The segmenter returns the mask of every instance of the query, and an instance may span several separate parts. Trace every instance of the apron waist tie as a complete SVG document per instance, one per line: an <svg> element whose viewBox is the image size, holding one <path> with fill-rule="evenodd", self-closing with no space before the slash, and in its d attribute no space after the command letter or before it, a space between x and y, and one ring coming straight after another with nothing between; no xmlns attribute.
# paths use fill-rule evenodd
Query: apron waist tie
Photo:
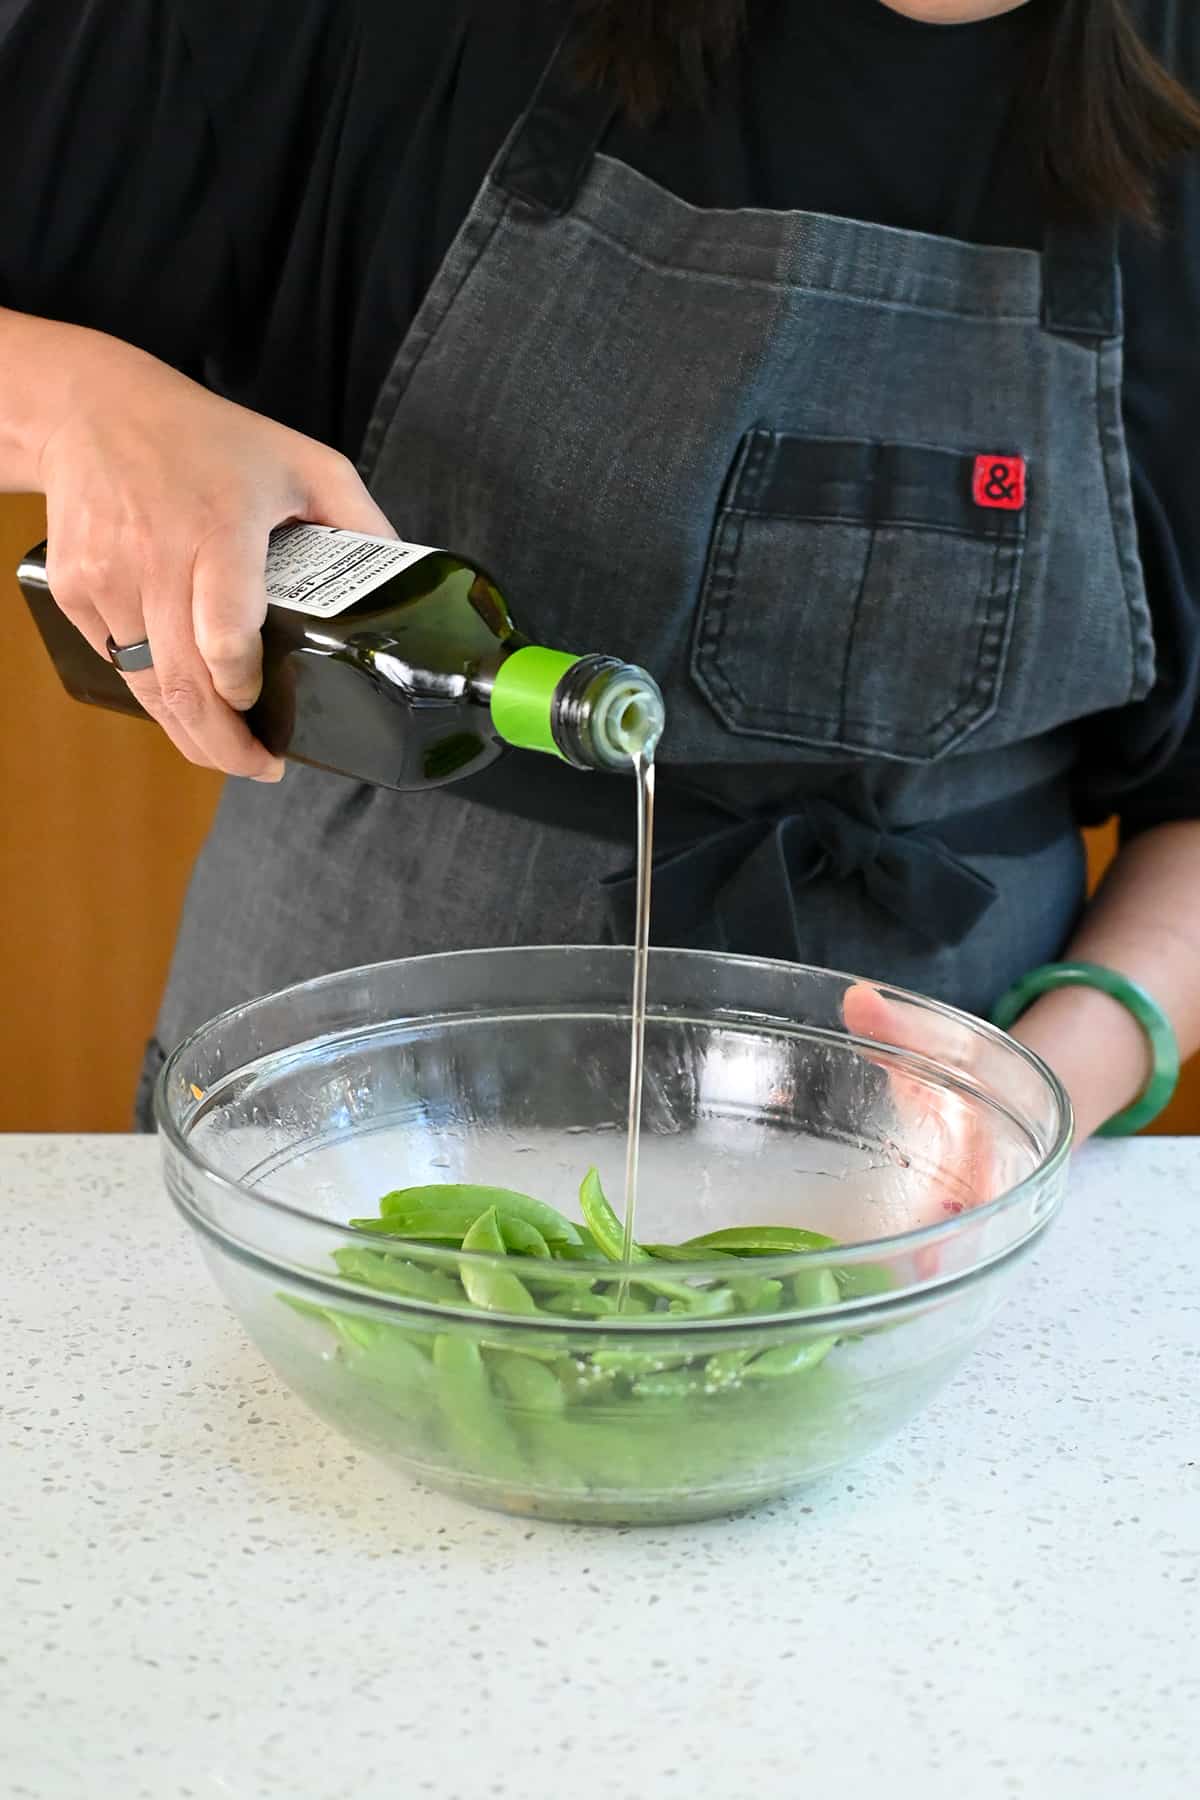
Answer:
<svg viewBox="0 0 1200 1800"><path fill-rule="evenodd" d="M747 810L676 779L665 765L660 771L654 864L652 939L674 947L742 951L784 960L804 959L805 933L797 902L800 892L815 880L859 881L872 903L907 927L925 946L959 945L998 898L996 885L964 860L971 856L1026 856L1048 848L1076 830L1068 783L1063 778L929 823L896 826L883 819L874 800L856 784L853 794L793 794L769 811ZM463 795L539 823L560 825L609 842L630 843L634 798L630 783L523 763L517 781L510 761L462 786ZM633 941L637 872L631 861L600 881L614 942Z"/></svg>
<svg viewBox="0 0 1200 1800"><path fill-rule="evenodd" d="M655 938L676 946L724 949L753 943L755 954L792 961L803 955L804 933L797 907L798 892L814 880L859 878L870 900L931 946L961 943L997 898L995 884L968 866L935 831L920 827L888 829L878 817L859 816L824 798L809 798L797 809L773 817L737 819L703 837L675 848L658 849L654 862L653 923ZM616 941L632 941L637 879L632 867L602 882Z"/></svg>

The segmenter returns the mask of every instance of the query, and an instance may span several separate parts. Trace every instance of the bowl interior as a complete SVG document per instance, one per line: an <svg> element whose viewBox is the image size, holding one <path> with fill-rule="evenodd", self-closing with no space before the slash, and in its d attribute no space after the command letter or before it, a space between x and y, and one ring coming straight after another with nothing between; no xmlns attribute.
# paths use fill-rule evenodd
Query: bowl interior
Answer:
<svg viewBox="0 0 1200 1800"><path fill-rule="evenodd" d="M578 1183L595 1164L618 1211L622 1209L629 1058L629 952L555 949L434 957L330 977L231 1013L196 1034L169 1062L160 1089L160 1118L190 1162L230 1183L335 1225L374 1211L380 1195L398 1187L460 1180L516 1188L578 1218ZM891 1239L981 1207L1033 1178L1065 1154L1070 1119L1060 1089L1039 1065L985 1026L909 995L890 994L922 1053L854 1040L841 1024L841 1001L850 978L819 971L683 952L657 952L652 961L638 1232L643 1241L676 1242L705 1231L738 1224L795 1224L852 1244ZM259 1249L286 1251L289 1213L263 1207Z"/></svg>

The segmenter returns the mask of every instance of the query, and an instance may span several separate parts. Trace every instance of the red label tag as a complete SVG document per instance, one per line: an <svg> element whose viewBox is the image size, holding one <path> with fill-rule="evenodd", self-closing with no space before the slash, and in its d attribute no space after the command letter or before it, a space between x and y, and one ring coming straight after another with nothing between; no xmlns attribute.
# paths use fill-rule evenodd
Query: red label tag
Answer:
<svg viewBox="0 0 1200 1800"><path fill-rule="evenodd" d="M1024 458L988 455L977 457L974 472L973 493L976 504L985 508L1015 511L1021 511L1026 503L1026 463Z"/></svg>

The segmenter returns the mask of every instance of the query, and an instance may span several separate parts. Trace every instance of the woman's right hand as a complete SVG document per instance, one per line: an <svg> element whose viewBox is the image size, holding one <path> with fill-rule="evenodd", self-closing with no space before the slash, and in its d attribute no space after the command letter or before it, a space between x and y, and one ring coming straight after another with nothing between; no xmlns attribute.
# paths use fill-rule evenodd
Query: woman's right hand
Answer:
<svg viewBox="0 0 1200 1800"><path fill-rule="evenodd" d="M265 563L271 529L299 519L390 537L396 535L347 458L310 438L227 401L138 350L100 334L50 327L69 334L59 352L73 359L57 382L59 418L48 421L36 462L48 516L48 581L61 608L97 651L105 655L108 636L121 646L149 639L154 668L125 677L138 701L190 761L259 780L279 780L284 766L254 738L240 715L254 703L261 684L261 628L266 614Z"/></svg>

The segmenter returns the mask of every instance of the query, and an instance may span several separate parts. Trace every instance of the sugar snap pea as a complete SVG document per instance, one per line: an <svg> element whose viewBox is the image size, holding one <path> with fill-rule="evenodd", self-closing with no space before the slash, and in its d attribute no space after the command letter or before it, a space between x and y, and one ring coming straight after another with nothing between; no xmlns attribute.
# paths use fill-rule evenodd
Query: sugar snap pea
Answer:
<svg viewBox="0 0 1200 1800"><path fill-rule="evenodd" d="M586 1224L596 1245L610 1261L621 1262L624 1256L624 1228L604 1193L597 1170L593 1168L586 1175L580 1188L580 1202ZM653 1261L648 1251L635 1243L632 1248L632 1261Z"/></svg>
<svg viewBox="0 0 1200 1800"><path fill-rule="evenodd" d="M343 1276L364 1286L433 1304L450 1305L460 1304L462 1295L459 1283L439 1270L424 1269L404 1259L380 1252L348 1247L334 1252L334 1261Z"/></svg>
<svg viewBox="0 0 1200 1800"><path fill-rule="evenodd" d="M581 1241L577 1244L569 1244L559 1241L550 1241L551 1254L557 1260L573 1262L603 1262L608 1260L598 1246L591 1232L584 1225L578 1228Z"/></svg>
<svg viewBox="0 0 1200 1800"><path fill-rule="evenodd" d="M624 1232L622 1224L605 1196L597 1170L593 1168L584 1179L580 1192L580 1202L588 1227L600 1249L613 1261L621 1261L624 1251ZM677 1313L690 1313L700 1316L717 1315L730 1309L730 1296L719 1290L713 1292L693 1288L684 1283L663 1280L638 1274L633 1279L638 1287L668 1301L670 1310ZM649 1264L655 1260L651 1253L635 1242L632 1247L631 1259L634 1263Z"/></svg>
<svg viewBox="0 0 1200 1800"><path fill-rule="evenodd" d="M339 1338L354 1349L371 1343L377 1328L373 1322L354 1314L345 1313L308 1302L290 1294L282 1293L280 1297L289 1308L300 1315L318 1320L332 1328Z"/></svg>
<svg viewBox="0 0 1200 1800"><path fill-rule="evenodd" d="M829 1308L838 1304L840 1297L840 1290L835 1272L826 1268L801 1269L788 1279L794 1306L799 1309L809 1310Z"/></svg>
<svg viewBox="0 0 1200 1800"><path fill-rule="evenodd" d="M690 1365L678 1370L640 1376L632 1382L632 1391L639 1399L674 1404L682 1401L698 1399L708 1391L707 1372L703 1365Z"/></svg>
<svg viewBox="0 0 1200 1800"><path fill-rule="evenodd" d="M656 1374L683 1367L692 1360L692 1351L657 1351L652 1348L644 1350L622 1347L595 1351L591 1358L592 1365L607 1374L623 1375L635 1378L648 1374Z"/></svg>
<svg viewBox="0 0 1200 1800"><path fill-rule="evenodd" d="M468 1184L451 1183L395 1190L383 1197L378 1208L384 1217L419 1212L467 1211L471 1221L491 1209L535 1226L546 1241L577 1245L582 1242L579 1228L554 1208L534 1198L512 1190Z"/></svg>
<svg viewBox="0 0 1200 1800"><path fill-rule="evenodd" d="M464 1234L487 1207L477 1208L459 1201L452 1207L436 1209L427 1208L393 1213L379 1220L357 1219L350 1221L354 1227L376 1235L419 1242L460 1245ZM499 1222L504 1248L507 1252L548 1260L551 1254L548 1242L538 1227L510 1213L494 1208Z"/></svg>
<svg viewBox="0 0 1200 1800"><path fill-rule="evenodd" d="M725 1251L712 1251L702 1255L698 1254L684 1245L651 1244L644 1247L652 1258L677 1263L692 1263L732 1259L732 1253Z"/></svg>
<svg viewBox="0 0 1200 1800"><path fill-rule="evenodd" d="M851 1265L833 1270L841 1296L848 1299L871 1298L891 1292L895 1284L891 1271L878 1265Z"/></svg>
<svg viewBox="0 0 1200 1800"><path fill-rule="evenodd" d="M568 1289L547 1296L544 1302L545 1308L550 1311L583 1318L602 1318L615 1316L619 1310L616 1297L594 1293L584 1289L577 1291Z"/></svg>
<svg viewBox="0 0 1200 1800"><path fill-rule="evenodd" d="M437 1374L441 1417L451 1449L467 1473L482 1472L505 1479L520 1478L521 1462L519 1449L491 1389L488 1374L479 1345L465 1336L445 1334L435 1340L432 1361Z"/></svg>
<svg viewBox="0 0 1200 1800"><path fill-rule="evenodd" d="M783 1282L763 1277L729 1277L728 1284L741 1310L763 1312L773 1310L783 1293ZM654 1258L669 1262L684 1263L706 1262L711 1260L736 1261L733 1251L706 1248L701 1251L684 1246L654 1244L646 1247Z"/></svg>
<svg viewBox="0 0 1200 1800"><path fill-rule="evenodd" d="M497 1386L507 1401L520 1410L541 1413L563 1412L566 1404L566 1395L552 1368L524 1356L507 1352L490 1352L487 1360Z"/></svg>
<svg viewBox="0 0 1200 1800"><path fill-rule="evenodd" d="M833 1239L795 1227L739 1227L709 1232L679 1245L634 1245L633 1268L622 1268L623 1228L593 1168L580 1187L581 1226L533 1198L510 1190L457 1183L396 1190L383 1198L378 1217L353 1222L376 1239L334 1252L339 1275L375 1293L380 1314L388 1294L480 1316L476 1327L423 1333L418 1327L284 1296L291 1307L337 1333L339 1355L316 1358L308 1385L326 1412L349 1411L359 1395L363 1428L430 1466L450 1459L469 1481L498 1484L519 1495L549 1488L559 1495L671 1494L727 1479L731 1468L750 1483L779 1465L796 1423L829 1413L841 1375L813 1376L845 1333L790 1338L774 1329L765 1351L755 1339L756 1321L770 1315L833 1310L841 1299L887 1293L891 1284L886 1270L805 1266L806 1254L833 1248ZM714 1263L703 1287L673 1276L671 1263ZM638 1341L631 1330L612 1340L624 1320L654 1317L665 1328ZM754 1257L798 1257L788 1276L755 1272ZM416 1247L423 1244L467 1253L426 1267ZM710 1318L717 1327L710 1333L695 1330Z"/></svg>
<svg viewBox="0 0 1200 1800"><path fill-rule="evenodd" d="M668 1312L674 1316L711 1317L723 1316L736 1310L737 1302L735 1294L729 1285L710 1289L693 1289L685 1286L669 1300ZM655 1283L654 1288L661 1293L666 1285Z"/></svg>
<svg viewBox="0 0 1200 1800"><path fill-rule="evenodd" d="M716 1388L731 1385L738 1380L746 1366L752 1359L755 1353L753 1349L741 1348L728 1351L718 1352L707 1359L706 1372L710 1383Z"/></svg>
<svg viewBox="0 0 1200 1800"><path fill-rule="evenodd" d="M459 1270L462 1286L472 1304L489 1311L520 1314L534 1314L539 1310L529 1291L518 1277L508 1271L483 1264L476 1265L464 1262ZM495 1207L491 1207L471 1225L462 1240L463 1251L505 1254L506 1250Z"/></svg>
<svg viewBox="0 0 1200 1800"><path fill-rule="evenodd" d="M776 1379L800 1373L816 1367L833 1349L836 1339L826 1338L778 1346L756 1357L745 1366L743 1373L745 1379Z"/></svg>
<svg viewBox="0 0 1200 1800"><path fill-rule="evenodd" d="M768 1312L776 1310L783 1294L784 1286L783 1281L765 1277L744 1277L736 1279L731 1278L728 1284L736 1299L740 1310L747 1312Z"/></svg>
<svg viewBox="0 0 1200 1800"><path fill-rule="evenodd" d="M686 1241L682 1248L695 1252L726 1251L735 1255L777 1255L818 1251L835 1247L836 1240L818 1233L790 1227L735 1227L704 1234Z"/></svg>

